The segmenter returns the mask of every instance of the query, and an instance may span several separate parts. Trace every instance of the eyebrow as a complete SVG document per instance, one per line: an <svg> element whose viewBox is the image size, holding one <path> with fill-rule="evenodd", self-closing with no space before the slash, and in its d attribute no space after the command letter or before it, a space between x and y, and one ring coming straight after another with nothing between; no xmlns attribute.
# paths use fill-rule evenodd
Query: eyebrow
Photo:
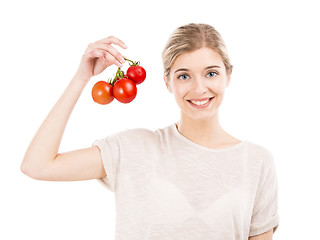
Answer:
<svg viewBox="0 0 320 240"><path fill-rule="evenodd" d="M185 68L179 68L181 69L177 69L174 73L178 72L179 71L189 71L189 69ZM211 65L213 66L209 66L204 69L207 70L205 69L215 68L220 68L220 66L216 65Z"/></svg>

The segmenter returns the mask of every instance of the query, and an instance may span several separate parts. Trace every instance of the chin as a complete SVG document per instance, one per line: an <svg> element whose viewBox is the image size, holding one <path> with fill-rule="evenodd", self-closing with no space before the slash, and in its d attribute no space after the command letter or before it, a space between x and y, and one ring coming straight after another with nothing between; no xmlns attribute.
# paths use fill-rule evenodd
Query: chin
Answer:
<svg viewBox="0 0 320 240"><path fill-rule="evenodd" d="M202 113L204 114L198 113L187 113L187 115L184 111L183 115L186 115L184 116L195 121L212 121L215 115L216 114L212 112L210 113Z"/></svg>

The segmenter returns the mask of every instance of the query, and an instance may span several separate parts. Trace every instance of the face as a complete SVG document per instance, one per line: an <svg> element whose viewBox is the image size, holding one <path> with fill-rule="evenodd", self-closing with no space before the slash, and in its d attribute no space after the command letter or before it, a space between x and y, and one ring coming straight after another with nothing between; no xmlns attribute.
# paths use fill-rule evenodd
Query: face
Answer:
<svg viewBox="0 0 320 240"><path fill-rule="evenodd" d="M226 72L226 69L221 56L215 51L209 48L202 48L191 52L180 55L175 61L170 71L170 77L165 81L168 89L172 94L173 92L176 101L181 110L182 117L188 117L197 120L208 120L212 119L219 106L220 106L224 97L225 88L230 84L230 74Z"/></svg>

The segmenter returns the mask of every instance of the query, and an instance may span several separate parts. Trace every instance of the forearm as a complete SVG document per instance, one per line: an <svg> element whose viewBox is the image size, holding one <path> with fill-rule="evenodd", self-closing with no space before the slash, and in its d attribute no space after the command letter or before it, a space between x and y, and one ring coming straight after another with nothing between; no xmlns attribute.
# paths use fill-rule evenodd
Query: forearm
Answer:
<svg viewBox="0 0 320 240"><path fill-rule="evenodd" d="M54 160L58 153L58 151L63 134L69 118L73 110L75 105L88 81L84 79L80 79L77 75L75 75L61 96L47 116L36 133L29 146L25 154L21 167L22 171L34 171L49 162Z"/></svg>

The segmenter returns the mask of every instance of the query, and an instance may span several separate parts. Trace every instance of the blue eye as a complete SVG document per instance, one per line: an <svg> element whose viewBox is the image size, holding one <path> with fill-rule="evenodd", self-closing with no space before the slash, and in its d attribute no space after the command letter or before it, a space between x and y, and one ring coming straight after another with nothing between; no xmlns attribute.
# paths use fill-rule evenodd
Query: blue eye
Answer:
<svg viewBox="0 0 320 240"><path fill-rule="evenodd" d="M182 80L186 80L188 75L187 74L183 74L178 77L178 78Z"/></svg>
<svg viewBox="0 0 320 240"><path fill-rule="evenodd" d="M218 74L215 72L209 72L207 75L207 76L212 77L213 77Z"/></svg>

